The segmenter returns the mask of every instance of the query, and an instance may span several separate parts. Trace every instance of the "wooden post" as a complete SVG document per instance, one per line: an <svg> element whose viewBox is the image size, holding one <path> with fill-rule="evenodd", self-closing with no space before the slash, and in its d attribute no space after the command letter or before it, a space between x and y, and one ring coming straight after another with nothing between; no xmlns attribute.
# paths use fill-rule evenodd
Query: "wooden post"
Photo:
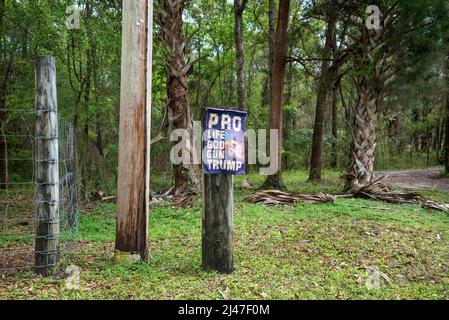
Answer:
<svg viewBox="0 0 449 320"><path fill-rule="evenodd" d="M117 195L117 213L116 250L132 254L139 254L145 262L148 258L148 230L149 196L150 147L151 109L152 40L153 0L124 0L123 5L122 50L120 125L118 186Z"/></svg>
<svg viewBox="0 0 449 320"><path fill-rule="evenodd" d="M35 106L37 115L36 120L35 138L36 144L36 186L37 190L36 199L36 224L35 247L35 270L37 274L47 276L51 275L53 268L57 263L59 240L59 165L58 132L57 98L56 89L56 70L54 57L45 56L36 58L36 68L35 72L36 82L36 89Z"/></svg>
<svg viewBox="0 0 449 320"><path fill-rule="evenodd" d="M205 174L203 178L204 183L203 188L203 204L204 210L202 224L203 224L202 233L202 268L206 271L215 271L226 274L230 274L234 271L233 248L233 211L234 207L233 188L233 175L225 174L213 175L209 174Z"/></svg>

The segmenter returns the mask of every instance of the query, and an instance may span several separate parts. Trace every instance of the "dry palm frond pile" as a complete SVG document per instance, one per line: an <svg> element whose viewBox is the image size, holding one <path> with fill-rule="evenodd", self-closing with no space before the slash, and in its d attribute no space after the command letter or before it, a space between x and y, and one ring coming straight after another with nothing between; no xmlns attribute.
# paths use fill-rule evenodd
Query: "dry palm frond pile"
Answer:
<svg viewBox="0 0 449 320"><path fill-rule="evenodd" d="M439 203L426 199L421 196L416 192L410 191L395 191L383 184L382 181L388 177L383 177L375 181L359 188L355 188L352 192L352 196L359 198L363 198L376 200L394 204L404 204L421 205L423 208L433 210L444 211L449 212L449 204Z"/></svg>
<svg viewBox="0 0 449 320"><path fill-rule="evenodd" d="M333 202L337 199L348 198L359 198L370 199L393 204L403 204L420 205L426 209L449 212L449 204L439 203L425 199L415 192L401 191L396 191L381 183L386 178L384 177L369 184L354 188L349 194L333 195L320 193L312 195L304 195L292 194L275 190L259 190L244 200L247 202L269 205L287 205L291 206L297 203L303 203L312 204Z"/></svg>
<svg viewBox="0 0 449 320"><path fill-rule="evenodd" d="M331 195L321 193L313 195L297 195L279 191L277 190L263 190L257 192L253 194L249 197L244 200L250 203L257 203L271 205L293 205L296 203L307 203L312 204L333 202L336 197Z"/></svg>

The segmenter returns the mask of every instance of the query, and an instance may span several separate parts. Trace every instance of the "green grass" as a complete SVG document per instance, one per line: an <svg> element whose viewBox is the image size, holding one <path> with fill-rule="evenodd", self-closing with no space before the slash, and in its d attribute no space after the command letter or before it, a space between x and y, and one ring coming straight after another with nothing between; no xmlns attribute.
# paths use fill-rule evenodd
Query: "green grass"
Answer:
<svg viewBox="0 0 449 320"><path fill-rule="evenodd" d="M100 205L81 215L79 229L81 241L80 249L72 254L70 262L81 269L81 290L73 291L66 289L64 279L44 279L28 273L1 276L0 299L201 299L223 299L220 291L233 299L351 299L449 299L449 216L445 213L427 211L416 206L386 204L364 200L337 200L335 204L309 205L298 205L294 208L270 207L243 203L242 199L249 191L238 188L243 178L237 177L236 182L235 241L235 273L228 276L206 273L201 270L201 209L198 201L192 209L174 209L170 207L154 207L150 219L150 260L148 264L118 265L114 263L115 205ZM306 172L294 172L285 174L285 181L290 191L306 193L319 192L339 192L338 173L326 172L326 182L319 184L305 184ZM382 279L380 289L368 290L365 285L368 266L377 266L392 282ZM432 192L432 197L449 202L449 194ZM257 185L263 181L259 176L249 176L250 181Z"/></svg>

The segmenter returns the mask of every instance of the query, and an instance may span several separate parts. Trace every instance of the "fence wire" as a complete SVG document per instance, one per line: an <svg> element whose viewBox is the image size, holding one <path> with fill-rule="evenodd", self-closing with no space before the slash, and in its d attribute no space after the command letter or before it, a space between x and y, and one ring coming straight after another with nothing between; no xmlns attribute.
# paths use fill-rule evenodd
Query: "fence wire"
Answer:
<svg viewBox="0 0 449 320"><path fill-rule="evenodd" d="M36 179L36 166L38 162L51 162L53 159L36 159L36 142L41 139L50 139L46 137L35 136L36 117L37 113L35 109L2 109L0 117L3 121L0 125L0 273L8 273L20 270L31 270L34 266L35 254L50 255L56 252L36 252L35 245L37 224L48 224L48 234L39 238L52 239L58 239L57 253L58 257L56 261L48 261L47 266L53 267L60 264L64 264L68 257L71 249L75 248L78 236L78 209L80 204L77 196L78 192L79 180L76 168L77 163L75 130L71 124L58 113L58 137L50 137L58 140L59 150L59 200L55 203L46 203L50 206L58 205L58 218L45 221L36 217L36 206L46 202L37 199L37 191L43 184L39 184ZM59 224L57 231L50 226ZM4 169L2 174L2 165Z"/></svg>

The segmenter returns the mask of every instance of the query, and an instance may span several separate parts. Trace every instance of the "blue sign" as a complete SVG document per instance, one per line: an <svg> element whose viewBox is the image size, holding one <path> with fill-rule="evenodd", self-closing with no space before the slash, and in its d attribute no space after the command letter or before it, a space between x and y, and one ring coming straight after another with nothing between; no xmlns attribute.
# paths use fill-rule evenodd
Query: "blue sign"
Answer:
<svg viewBox="0 0 449 320"><path fill-rule="evenodd" d="M212 108L208 108L206 111L204 126L203 165L205 174L222 174L245 175L245 141L246 121L247 113L234 110L227 110Z"/></svg>

